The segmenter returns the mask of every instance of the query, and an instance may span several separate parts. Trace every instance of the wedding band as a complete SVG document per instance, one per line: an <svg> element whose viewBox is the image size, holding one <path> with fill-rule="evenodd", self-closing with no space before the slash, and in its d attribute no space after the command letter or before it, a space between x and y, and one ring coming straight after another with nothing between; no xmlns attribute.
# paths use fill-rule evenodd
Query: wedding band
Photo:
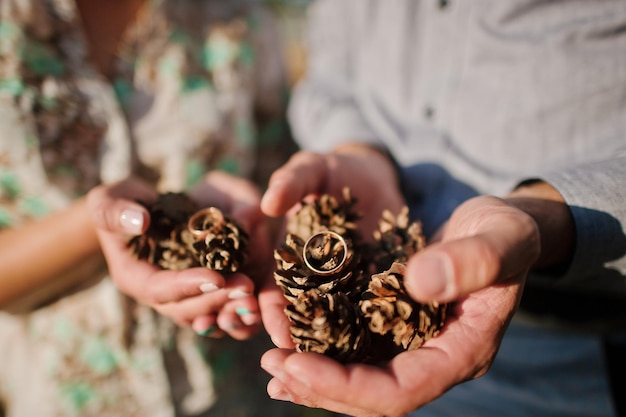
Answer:
<svg viewBox="0 0 626 417"><path fill-rule="evenodd" d="M211 232L225 223L225 220L221 210L214 207L208 207L195 212L189 219L187 225L188 229L193 236L200 239L206 237Z"/></svg>
<svg viewBox="0 0 626 417"><path fill-rule="evenodd" d="M325 230L317 233L308 238L303 247L303 258L306 265L309 269L319 275L328 275L339 271L343 266L346 261L348 254L348 245L345 239L339 234L329 230Z"/></svg>

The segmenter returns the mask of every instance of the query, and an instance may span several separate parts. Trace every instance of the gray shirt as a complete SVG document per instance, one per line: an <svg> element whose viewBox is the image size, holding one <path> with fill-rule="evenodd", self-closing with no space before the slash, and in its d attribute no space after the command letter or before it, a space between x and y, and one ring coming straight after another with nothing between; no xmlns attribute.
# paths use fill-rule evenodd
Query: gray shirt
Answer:
<svg viewBox="0 0 626 417"><path fill-rule="evenodd" d="M522 180L541 177L557 188L570 206L576 223L577 241L575 255L568 272L559 277L557 285L626 294L626 237L623 230L626 223L626 0L582 1L479 0L464 1L368 0L317 0L310 11L307 75L294 92L289 116L296 139L306 149L326 152L342 142L361 141L387 148L398 163L412 215L422 220L428 234L437 228L462 201L478 194L505 195Z"/></svg>

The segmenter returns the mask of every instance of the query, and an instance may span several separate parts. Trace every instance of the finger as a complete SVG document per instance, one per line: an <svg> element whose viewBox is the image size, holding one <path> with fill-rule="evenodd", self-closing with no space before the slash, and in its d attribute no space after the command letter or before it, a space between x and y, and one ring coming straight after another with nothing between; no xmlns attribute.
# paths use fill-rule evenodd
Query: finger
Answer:
<svg viewBox="0 0 626 417"><path fill-rule="evenodd" d="M173 318L179 322L189 326L197 316L214 314L218 314L229 301L243 299L252 296L254 289L251 280L242 274L233 274L225 278L225 283L224 287L207 293L182 298L176 301L159 304L159 311L163 314ZM206 271L215 274L220 275L213 271ZM187 271L180 271L181 274Z"/></svg>
<svg viewBox="0 0 626 417"><path fill-rule="evenodd" d="M268 188L262 198L261 203L261 209L266 215L274 217L283 215L293 206L298 203L301 199L307 195L320 193L327 180L328 169L323 155L305 151L301 151L292 156L288 162L273 173L269 181Z"/></svg>
<svg viewBox="0 0 626 417"><path fill-rule="evenodd" d="M214 291L225 286L224 277L219 273L203 268L194 268L178 271L164 270L143 260L137 260L126 246L125 240L113 233L106 232L99 230L100 242L110 269L110 273L120 291L133 297L145 304L151 305L175 302L187 298Z"/></svg>
<svg viewBox="0 0 626 417"><path fill-rule="evenodd" d="M209 315L199 316L194 319L191 325L192 329L200 336L207 337L212 337L217 338L222 337L226 334L218 327L216 317L214 314Z"/></svg>
<svg viewBox="0 0 626 417"><path fill-rule="evenodd" d="M295 347L290 335L290 322L284 311L287 301L279 288L272 284L269 284L261 290L259 294L259 301L262 319L263 324L272 341L277 347L291 349Z"/></svg>
<svg viewBox="0 0 626 417"><path fill-rule="evenodd" d="M143 233L148 227L150 219L147 209L136 201L153 201L156 197L155 192L140 181L134 180L127 180L111 186L97 186L87 195L87 203L91 214L92 220L97 227L104 230L129 235L137 235Z"/></svg>
<svg viewBox="0 0 626 417"><path fill-rule="evenodd" d="M364 382L362 386L366 391L357 392L357 399L347 395L353 394L349 388L351 367L343 366L329 358L316 354L308 353L304 354L280 349L274 349L265 353L261 360L261 367L275 377L268 385L267 390L271 398L288 401L314 408L321 408L344 414L358 416L371 416L394 415L393 408L380 403L382 398L378 397L370 404L365 397L372 395L371 390L376 395L380 395L376 387L384 384L389 377L382 369L362 365L361 367L375 371L374 375L358 374L356 378L364 377L375 378ZM318 366L321 373L320 378L334 378L327 381L332 387L318 389L317 376L313 373L314 379L306 375L297 375L291 372L309 372ZM390 402L397 401L399 397L391 397ZM306 363L311 360L311 369ZM398 395L398 391L394 389L393 394ZM370 381L377 381L373 385ZM386 407L384 411L379 410Z"/></svg>
<svg viewBox="0 0 626 417"><path fill-rule="evenodd" d="M225 285L223 278L220 274L200 268L176 271L161 270L146 263L145 267L149 272L143 273L137 268L137 279L129 279L115 284L126 294L135 295L150 305L166 304L180 302L189 298L216 292Z"/></svg>
<svg viewBox="0 0 626 417"><path fill-rule="evenodd" d="M505 208L505 212L494 213L477 226L474 236L434 244L411 258L408 262L405 281L407 291L415 300L449 302L498 282L501 282L526 271L538 256L539 246L539 237L536 225L528 216Z"/></svg>
<svg viewBox="0 0 626 417"><path fill-rule="evenodd" d="M234 313L242 324L246 326L258 326L261 322L261 314L259 310L258 300L253 296L229 302L225 307L224 312L229 313Z"/></svg>
<svg viewBox="0 0 626 417"><path fill-rule="evenodd" d="M363 409L357 406L347 404L327 399L325 399L323 407L319 405L314 398L302 397L298 397L290 386L284 384L277 378L272 378L267 385L267 392L270 397L275 400L291 402L311 408L320 408L344 415L363 417L382 417L383 415L377 412ZM302 391L307 393L306 388Z"/></svg>
<svg viewBox="0 0 626 417"><path fill-rule="evenodd" d="M219 327L225 331L233 338L239 340L244 340L249 338L258 332L260 328L260 315L258 311L258 305L255 297L251 296L244 299L235 300L227 303L219 313L217 318Z"/></svg>

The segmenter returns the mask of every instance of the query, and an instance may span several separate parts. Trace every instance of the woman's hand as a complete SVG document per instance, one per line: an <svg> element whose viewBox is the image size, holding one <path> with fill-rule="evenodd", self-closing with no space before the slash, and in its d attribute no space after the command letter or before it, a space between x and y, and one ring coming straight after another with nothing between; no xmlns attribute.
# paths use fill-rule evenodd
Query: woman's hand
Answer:
<svg viewBox="0 0 626 417"><path fill-rule="evenodd" d="M99 186L88 194L88 203L97 232L113 281L121 291L167 316L181 326L191 326L198 334L217 336L227 333L238 340L248 338L258 330L260 321L252 272L248 274L243 271L226 275L203 268L194 268L178 271L163 270L156 266L135 258L127 247L128 238L146 231L150 221L148 211L135 200L154 201L157 193L146 184L136 179L131 179L109 186ZM202 206L216 206L235 219L250 233L251 260L246 271L256 271L261 275L267 274L259 268L259 259L272 258L263 217L258 208L260 197L257 189L247 181L219 172L208 174L203 183L189 193Z"/></svg>

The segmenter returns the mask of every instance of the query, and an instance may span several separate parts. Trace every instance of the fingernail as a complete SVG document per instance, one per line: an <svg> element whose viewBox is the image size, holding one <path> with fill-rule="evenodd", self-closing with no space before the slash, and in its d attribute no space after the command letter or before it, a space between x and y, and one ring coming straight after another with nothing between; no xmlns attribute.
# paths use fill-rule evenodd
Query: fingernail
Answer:
<svg viewBox="0 0 626 417"><path fill-rule="evenodd" d="M450 265L444 260L439 257L429 257L422 260L419 265L419 275L415 275L423 278L419 280L420 293L425 297L436 299L444 296L448 288L448 285L451 279L451 274Z"/></svg>
<svg viewBox="0 0 626 417"><path fill-rule="evenodd" d="M218 290L219 288L216 284L209 282L205 282L207 283L202 283L199 287L202 292L205 293L209 293Z"/></svg>
<svg viewBox="0 0 626 417"><path fill-rule="evenodd" d="M123 211L120 217L120 222L124 230L129 234L133 235L137 235L142 233L143 225L143 215L140 211L133 209L128 209Z"/></svg>
<svg viewBox="0 0 626 417"><path fill-rule="evenodd" d="M236 310L236 314L238 314L240 316L249 315L251 314L250 310L244 307L238 307Z"/></svg>
<svg viewBox="0 0 626 417"><path fill-rule="evenodd" d="M240 307L236 309L236 313L240 318L243 323L248 326L252 325L257 324L258 320L258 317L251 312L251 311L244 307Z"/></svg>
<svg viewBox="0 0 626 417"><path fill-rule="evenodd" d="M231 299L239 299L247 297L251 295L251 293L242 288L235 288L229 293L228 298Z"/></svg>
<svg viewBox="0 0 626 417"><path fill-rule="evenodd" d="M240 323L236 321L231 321L229 322L224 324L223 323L221 327L223 330L230 331L239 329L242 327Z"/></svg>
<svg viewBox="0 0 626 417"><path fill-rule="evenodd" d="M292 398L290 394L282 390L279 390L275 392L269 392L268 394L272 399L280 401L286 401L293 402Z"/></svg>
<svg viewBox="0 0 626 417"><path fill-rule="evenodd" d="M272 201L276 198L276 194L278 193L280 188L285 181L281 179L276 179L278 180L270 181L269 185L262 197L261 202L262 207L268 204L272 204Z"/></svg>
<svg viewBox="0 0 626 417"><path fill-rule="evenodd" d="M216 327L215 325L211 325L210 327L203 329L194 329L198 335L203 336L208 336L216 331Z"/></svg>

